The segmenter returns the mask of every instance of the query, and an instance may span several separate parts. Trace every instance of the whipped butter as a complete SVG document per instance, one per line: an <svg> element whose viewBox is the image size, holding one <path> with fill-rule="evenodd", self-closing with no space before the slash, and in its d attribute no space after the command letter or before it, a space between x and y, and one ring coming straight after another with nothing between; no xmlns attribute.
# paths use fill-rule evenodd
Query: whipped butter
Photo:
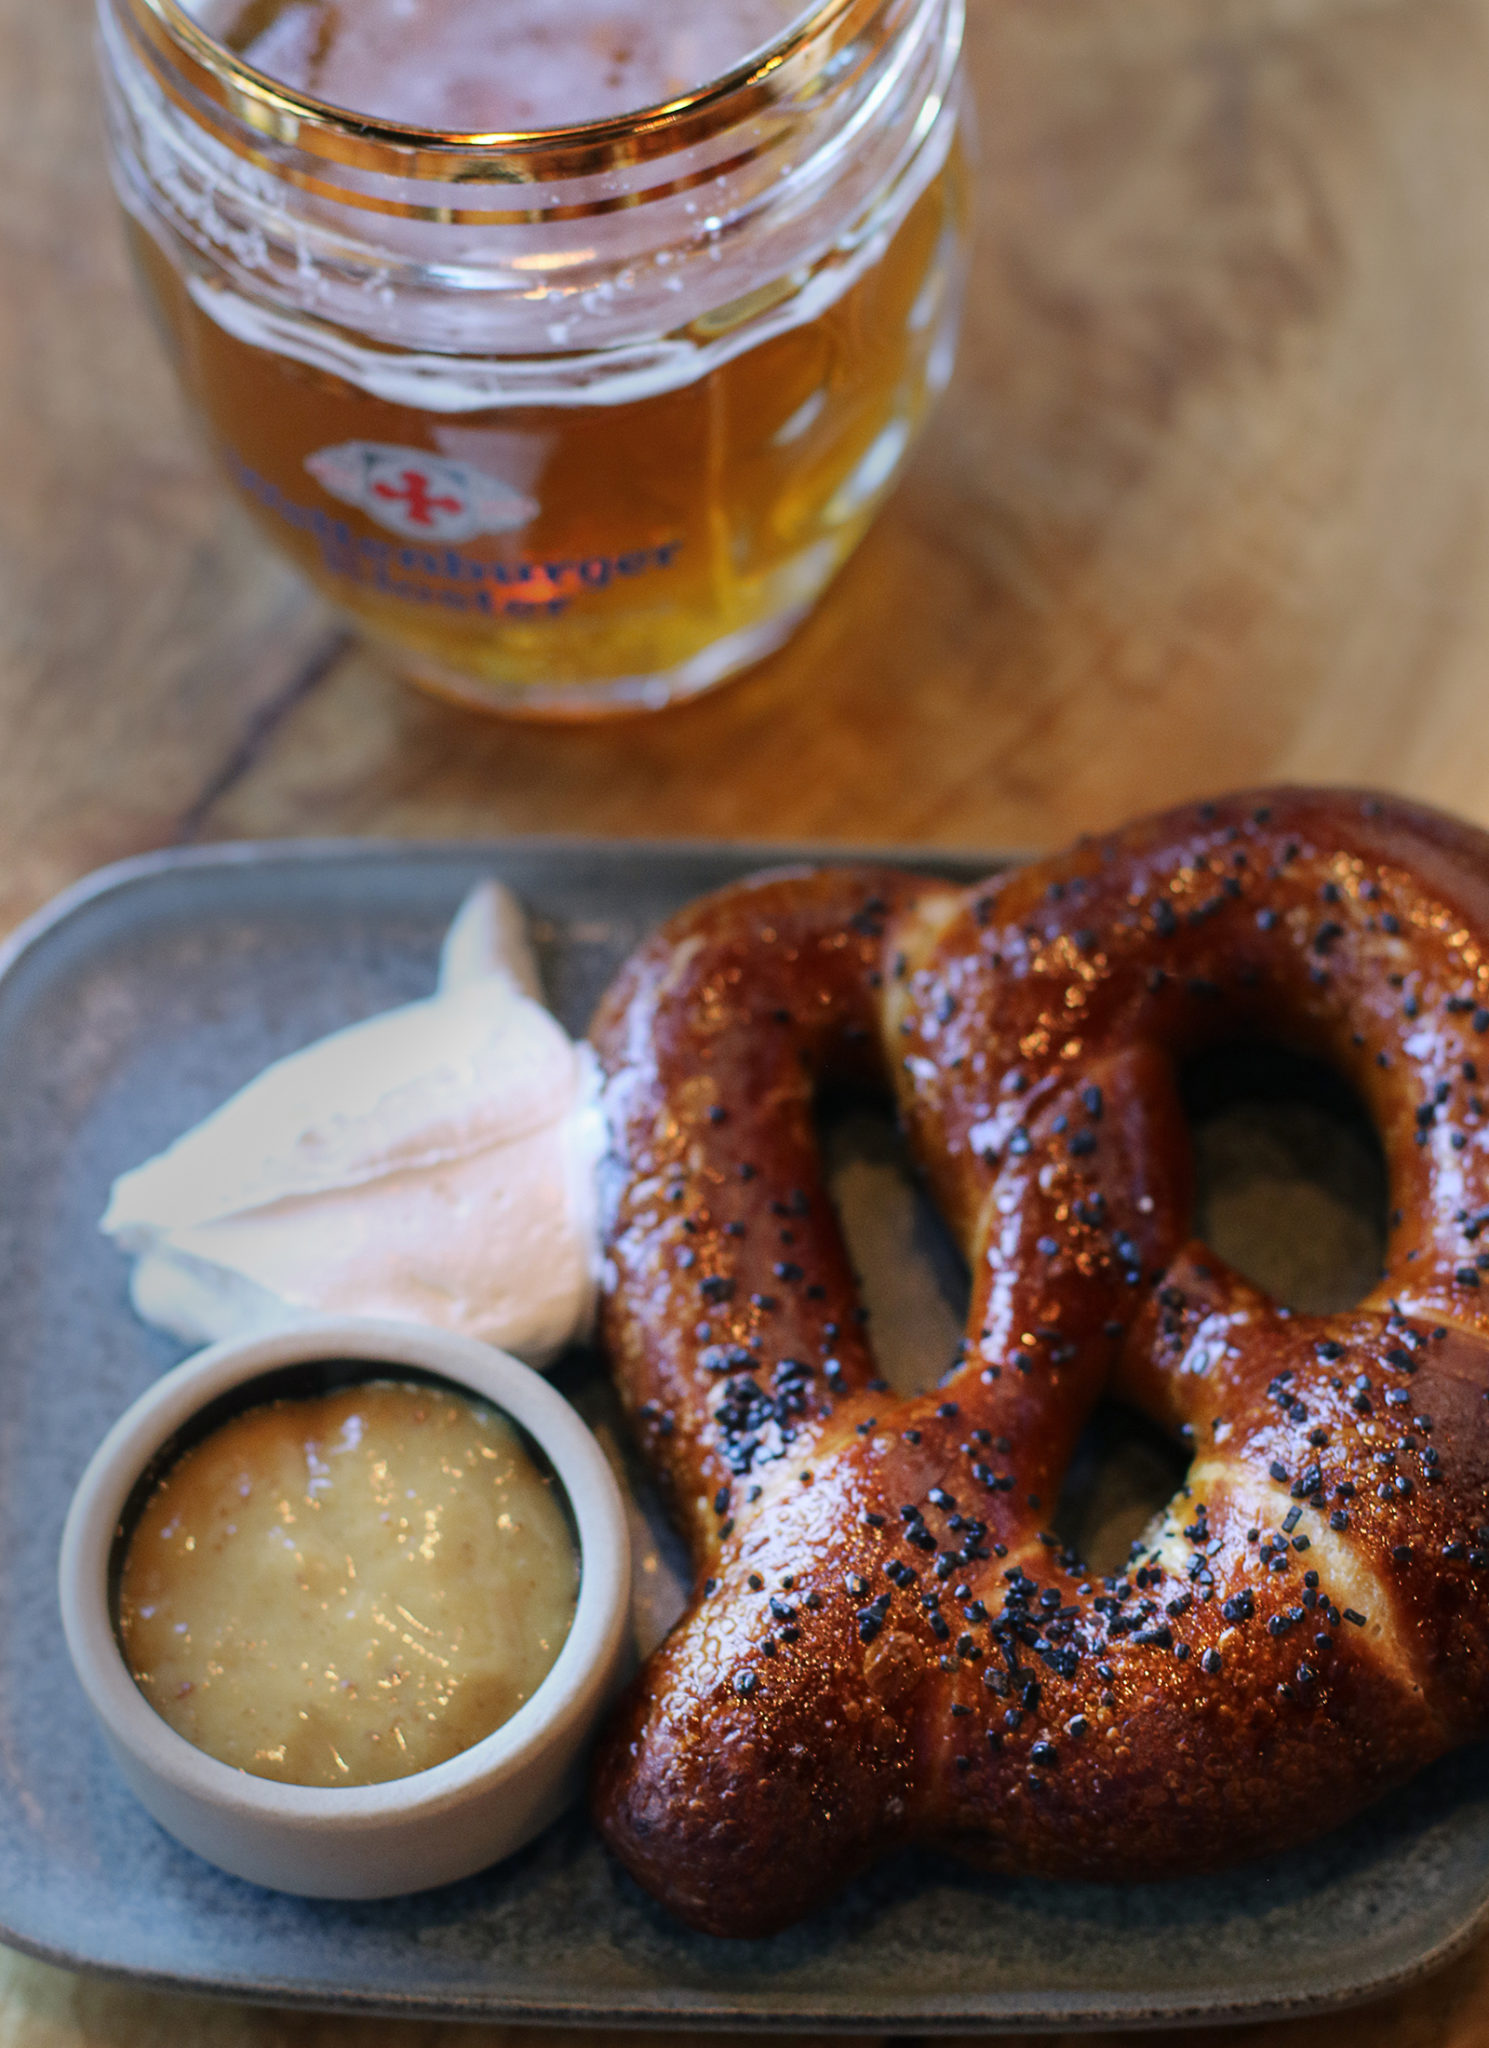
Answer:
<svg viewBox="0 0 1489 2048"><path fill-rule="evenodd" d="M596 1169L604 1144L598 1070L589 1046L572 1041L543 1005L519 905L500 884L485 883L469 896L445 940L437 994L340 1031L273 1065L164 1153L116 1181L102 1228L137 1259L130 1290L139 1315L191 1343L248 1336L310 1313L348 1313L422 1322L499 1345L538 1365L589 1329L598 1260Z"/></svg>
<svg viewBox="0 0 1489 2048"><path fill-rule="evenodd" d="M118 1634L136 1684L166 1721L202 1751L256 1776L315 1786L366 1785L406 1776L455 1756L505 1723L542 1683L569 1632L575 1610L579 1560L559 1489L539 1471L506 1417L448 1388L373 1381L319 1397L268 1403L231 1418L171 1466L146 1503L124 1555L118 1598Z"/></svg>

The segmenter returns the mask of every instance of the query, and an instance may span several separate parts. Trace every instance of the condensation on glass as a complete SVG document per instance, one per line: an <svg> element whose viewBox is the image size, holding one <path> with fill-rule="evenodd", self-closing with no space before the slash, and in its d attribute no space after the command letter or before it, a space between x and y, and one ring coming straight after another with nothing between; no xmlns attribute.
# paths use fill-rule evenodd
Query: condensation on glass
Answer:
<svg viewBox="0 0 1489 2048"><path fill-rule="evenodd" d="M644 111L517 133L453 133L349 114L270 77L172 0L99 0L115 173L145 281L222 466L263 529L417 683L493 711L580 717L659 706L707 688L781 643L861 537L951 366L966 240L959 56L963 0L826 0L721 78Z"/></svg>

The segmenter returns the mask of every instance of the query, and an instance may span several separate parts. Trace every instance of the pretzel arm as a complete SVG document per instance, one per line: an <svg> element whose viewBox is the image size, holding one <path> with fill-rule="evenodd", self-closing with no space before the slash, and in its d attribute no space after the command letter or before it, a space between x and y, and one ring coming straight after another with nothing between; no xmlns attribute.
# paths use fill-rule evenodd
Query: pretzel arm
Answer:
<svg viewBox="0 0 1489 2048"><path fill-rule="evenodd" d="M926 887L920 879L872 868L790 873L710 897L668 925L636 956L597 1017L592 1035L607 1070L607 1109L627 1174L615 1178L607 1232L610 1269L601 1323L620 1393L700 1567L712 1560L741 1503L756 1501L771 1466L806 1449L838 1402L876 1378L856 1282L825 1180L814 1124L814 1103L824 1075L884 1092L878 1021L886 922L896 904Z"/></svg>

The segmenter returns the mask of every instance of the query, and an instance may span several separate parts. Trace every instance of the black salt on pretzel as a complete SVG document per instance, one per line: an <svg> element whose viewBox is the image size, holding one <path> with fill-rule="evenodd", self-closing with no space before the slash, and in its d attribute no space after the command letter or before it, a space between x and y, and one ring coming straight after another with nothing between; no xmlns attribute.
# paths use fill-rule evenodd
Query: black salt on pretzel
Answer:
<svg viewBox="0 0 1489 2048"><path fill-rule="evenodd" d="M634 956L606 998L595 1026L615 1132L603 1331L623 1399L692 1547L698 1579L688 1612L639 1677L601 1744L594 1795L604 1837L639 1880L687 1922L718 1934L759 1935L807 1914L868 1861L910 1840L942 1845L997 1869L1108 1879L1195 1872L1319 1834L1489 1722L1489 839L1409 804L1336 792L1275 790L1175 812L966 891L867 869L775 874L686 910ZM1204 1046L1259 1037L1327 1058L1374 1116L1391 1176L1392 1226L1382 1282L1354 1311L1319 1318L1280 1310L1189 1238L1192 1172L1175 1066ZM812 1129L815 1092L842 1076L891 1089L928 1184L965 1252L973 1282L965 1345L943 1386L917 1399L894 1399L876 1373ZM1121 1578L1094 1578L1047 1526L1081 1424L1107 1386L1174 1432L1192 1456L1184 1484Z"/></svg>

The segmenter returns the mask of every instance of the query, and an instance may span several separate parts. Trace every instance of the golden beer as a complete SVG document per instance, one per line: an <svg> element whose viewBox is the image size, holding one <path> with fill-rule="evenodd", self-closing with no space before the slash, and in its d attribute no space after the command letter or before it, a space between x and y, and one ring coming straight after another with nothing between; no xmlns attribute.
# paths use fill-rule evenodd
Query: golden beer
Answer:
<svg viewBox="0 0 1489 2048"><path fill-rule="evenodd" d="M260 78L167 0L103 0L117 171L143 273L225 472L269 536L417 682L495 711L584 717L661 705L709 686L780 644L852 549L896 476L928 402L950 373L966 236L956 68L961 25L956 0L838 0L718 83L643 116L607 113L576 127L480 137L373 127Z"/></svg>

